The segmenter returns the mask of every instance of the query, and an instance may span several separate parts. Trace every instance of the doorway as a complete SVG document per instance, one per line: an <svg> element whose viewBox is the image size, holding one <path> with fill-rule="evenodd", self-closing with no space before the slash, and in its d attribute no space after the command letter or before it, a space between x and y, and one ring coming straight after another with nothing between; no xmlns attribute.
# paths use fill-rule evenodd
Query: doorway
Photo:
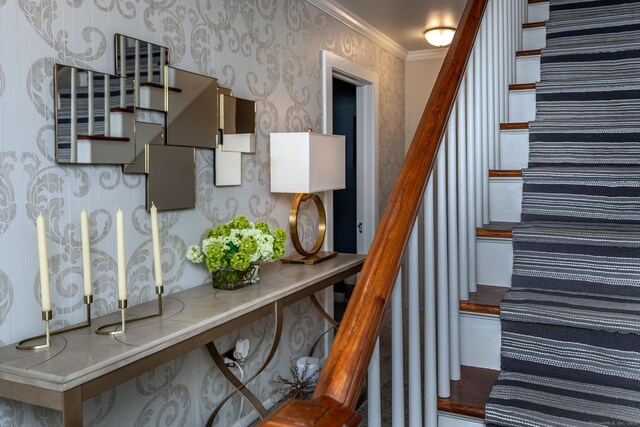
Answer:
<svg viewBox="0 0 640 427"><path fill-rule="evenodd" d="M357 216L357 157L356 153L357 117L356 86L333 76L333 135L345 135L345 189L334 191L333 217L334 221L334 250L343 253L358 253L357 243L358 221Z"/></svg>

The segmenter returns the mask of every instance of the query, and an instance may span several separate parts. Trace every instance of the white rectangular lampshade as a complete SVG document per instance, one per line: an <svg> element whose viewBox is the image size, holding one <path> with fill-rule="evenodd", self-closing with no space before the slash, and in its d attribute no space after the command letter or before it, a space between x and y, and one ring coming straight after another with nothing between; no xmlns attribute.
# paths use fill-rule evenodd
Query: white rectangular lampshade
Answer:
<svg viewBox="0 0 640 427"><path fill-rule="evenodd" d="M278 193L314 193L345 188L345 136L327 135L305 132L295 132L293 133L272 133L270 142L271 192Z"/></svg>

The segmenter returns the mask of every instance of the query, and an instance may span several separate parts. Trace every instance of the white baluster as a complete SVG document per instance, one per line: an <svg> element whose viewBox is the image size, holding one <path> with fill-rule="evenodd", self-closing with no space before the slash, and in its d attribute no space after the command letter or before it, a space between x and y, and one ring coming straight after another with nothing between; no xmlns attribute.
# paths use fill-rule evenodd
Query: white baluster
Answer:
<svg viewBox="0 0 640 427"><path fill-rule="evenodd" d="M106 74L104 76L104 136L110 136L110 112L111 108L110 104L111 104L110 98L111 88L110 76Z"/></svg>
<svg viewBox="0 0 640 427"><path fill-rule="evenodd" d="M469 300L468 256L467 217L468 212L467 207L467 175L468 171L466 147L467 147L467 124L466 115L467 99L466 75L459 89L457 105L457 145L458 163L457 167L458 179L457 197L458 209L457 227L458 231L458 246L459 258L458 262L459 292L459 300Z"/></svg>
<svg viewBox="0 0 640 427"><path fill-rule="evenodd" d="M482 130L482 78L481 74L482 68L481 41L481 33L477 36L477 40L473 55L473 68L474 92L473 109L474 143L473 148L474 152L475 190L475 198L476 202L475 209L475 220L476 226L482 226L483 222L484 203L483 200L486 196L483 192L482 146L483 135Z"/></svg>
<svg viewBox="0 0 640 427"><path fill-rule="evenodd" d="M135 90L134 92L135 96L135 105L138 106L140 105L139 91L140 75L140 41L135 39L134 56L134 68Z"/></svg>
<svg viewBox="0 0 640 427"><path fill-rule="evenodd" d="M72 163L77 162L77 102L77 68L71 68L70 97L70 134L70 158Z"/></svg>
<svg viewBox="0 0 640 427"><path fill-rule="evenodd" d="M163 84L165 83L165 75L164 77L165 69L166 57L166 53L164 48L160 48L160 83Z"/></svg>
<svg viewBox="0 0 640 427"><path fill-rule="evenodd" d="M381 392L380 369L380 343L378 338L373 351L368 369L367 392L367 401L368 425L372 427L382 427L381 412Z"/></svg>
<svg viewBox="0 0 640 427"><path fill-rule="evenodd" d="M500 147L499 143L500 137L499 127L501 114L501 102L503 87L501 81L497 79L500 67L500 58L503 57L500 48L500 34L499 29L502 24L499 13L499 0L493 0L493 5L492 14L493 20L494 68L494 73L488 77L495 81L494 88L494 92L492 98L492 104L494 120L491 124L493 142L492 147L494 154L494 168L500 169Z"/></svg>
<svg viewBox="0 0 640 427"><path fill-rule="evenodd" d="M498 71L498 80L500 99L500 109L499 122L503 123L507 122L507 115L505 98L508 92L508 88L506 75L507 59L505 54L507 41L506 38L507 36L505 22L505 11L506 9L504 1L498 1L497 5L498 13L498 41L499 45L498 54L498 60L499 64ZM498 152L500 151L498 147Z"/></svg>
<svg viewBox="0 0 640 427"><path fill-rule="evenodd" d="M476 200L477 195L476 192L476 145L477 141L475 121L476 89L475 84L476 62L475 48L470 59L465 80L467 97L466 104L466 125L467 145L466 149L467 167L467 236L468 264L468 288L469 292L477 292L476 258L476 211L477 207Z"/></svg>
<svg viewBox="0 0 640 427"><path fill-rule="evenodd" d="M437 296L437 314L438 319L437 328L438 332L437 337L438 344L437 348L438 356L438 395L445 398L450 396L449 323L448 283L447 236L447 207L446 178L446 138L441 144L437 159L437 203L437 242L438 246L437 255L437 285L438 289Z"/></svg>
<svg viewBox="0 0 640 427"><path fill-rule="evenodd" d="M403 327L402 285L401 276L401 270L397 276L391 302L392 306L391 310L392 322L392 334L391 338L392 364L392 427L403 427L405 422L404 391L404 358Z"/></svg>
<svg viewBox="0 0 640 427"><path fill-rule="evenodd" d="M456 106L455 105L448 122L447 139L447 196L448 238L449 300L450 360L450 376L452 381L460 380L459 317L459 288L458 265L459 261L458 244L458 226L457 217L458 213L457 200L457 173L456 166L457 160L456 156L457 140L456 132L457 128Z"/></svg>
<svg viewBox="0 0 640 427"><path fill-rule="evenodd" d="M424 374L425 391L424 402L425 409L424 426L429 427L437 426L437 400L438 392L437 369L437 355L436 300L436 279L435 275L436 267L435 239L434 196L434 173L432 173L427 185L423 203L424 207L424 302L424 363L425 367Z"/></svg>
<svg viewBox="0 0 640 427"><path fill-rule="evenodd" d="M87 91L88 89L87 103L88 101L88 135L94 135L94 121L95 117L94 106L94 73L91 71L87 71L88 86Z"/></svg>
<svg viewBox="0 0 640 427"><path fill-rule="evenodd" d="M481 174L482 184L482 191L483 197L482 199L483 207L482 223L489 223L489 182L488 178L489 164L489 107L488 100L489 96L488 83L489 69L488 65L489 63L488 48L489 44L488 33L488 22L486 18L483 21L483 27L481 44L482 68L479 75L482 85L481 105L482 119L482 158Z"/></svg>
<svg viewBox="0 0 640 427"><path fill-rule="evenodd" d="M421 379L421 351L420 328L420 311L419 272L419 248L418 223L417 220L414 224L412 233L410 237L408 257L408 334L409 365L408 367L409 381L409 427L420 427L422 424L422 403L421 392L422 388Z"/></svg>
<svg viewBox="0 0 640 427"><path fill-rule="evenodd" d="M485 77L487 81L487 96L485 102L485 106L487 109L487 135L488 169L497 169L494 147L496 142L493 137L495 118L494 100L495 88L495 72L497 71L495 65L496 52L495 45L496 38L494 33L495 29L495 22L494 17L495 3L493 0L489 0L485 13L487 21L487 46L488 51L487 58L488 62L487 67L487 73Z"/></svg>
<svg viewBox="0 0 640 427"><path fill-rule="evenodd" d="M126 78L127 74L126 45L126 40L124 36L120 36L120 50L121 72L121 76ZM122 78L120 80L120 108L126 108L126 79Z"/></svg>

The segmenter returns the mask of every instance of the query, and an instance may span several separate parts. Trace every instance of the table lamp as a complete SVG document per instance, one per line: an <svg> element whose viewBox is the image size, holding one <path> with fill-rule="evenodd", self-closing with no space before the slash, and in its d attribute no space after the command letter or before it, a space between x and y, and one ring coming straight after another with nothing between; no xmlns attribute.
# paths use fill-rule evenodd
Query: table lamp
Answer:
<svg viewBox="0 0 640 427"><path fill-rule="evenodd" d="M336 252L320 252L325 237L326 229L326 215L324 206L320 197L315 193L345 188L345 136L326 135L309 132L294 132L292 133L272 133L270 150L271 174L271 192L278 193L296 193L290 212L289 221L290 233L293 245L298 254L291 257L282 258L283 263L295 263L314 264L335 256ZM318 226L316 242L310 250L306 250L300 242L298 234L298 215L301 203L310 200L315 203L318 213Z"/></svg>

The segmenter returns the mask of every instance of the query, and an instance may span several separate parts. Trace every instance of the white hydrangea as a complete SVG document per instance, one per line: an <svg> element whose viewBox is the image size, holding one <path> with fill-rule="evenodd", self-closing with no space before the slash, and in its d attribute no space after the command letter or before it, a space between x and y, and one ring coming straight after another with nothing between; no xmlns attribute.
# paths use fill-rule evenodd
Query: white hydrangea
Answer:
<svg viewBox="0 0 640 427"><path fill-rule="evenodd" d="M198 264L203 262L204 260L204 255L202 251L198 245L191 245L188 249L186 256L188 260L194 263Z"/></svg>

